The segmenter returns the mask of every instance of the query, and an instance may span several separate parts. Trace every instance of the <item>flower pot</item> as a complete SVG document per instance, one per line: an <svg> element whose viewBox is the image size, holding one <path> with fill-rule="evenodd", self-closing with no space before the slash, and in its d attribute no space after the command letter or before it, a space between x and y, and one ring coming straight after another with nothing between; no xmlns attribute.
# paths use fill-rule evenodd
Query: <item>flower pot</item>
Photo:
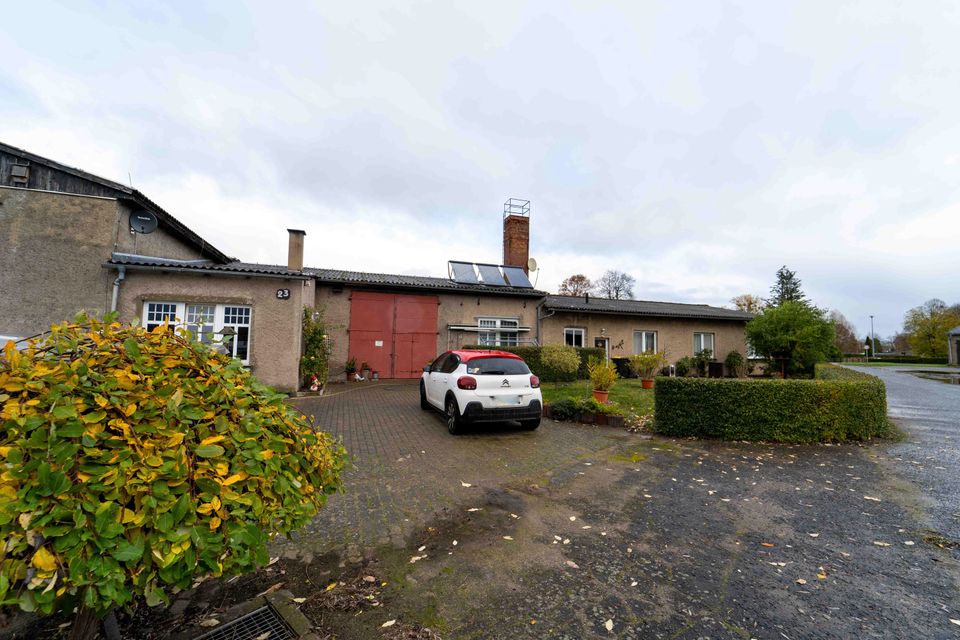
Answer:
<svg viewBox="0 0 960 640"><path fill-rule="evenodd" d="M642 379L641 383L643 389L653 389L654 387L654 381L651 377L650 379L644 378L646 379Z"/></svg>
<svg viewBox="0 0 960 640"><path fill-rule="evenodd" d="M355 381L356 373L354 372L347 372L346 377L347 375L347 381L351 381L349 382Z"/></svg>
<svg viewBox="0 0 960 640"><path fill-rule="evenodd" d="M553 412L552 405L550 404L544 404L543 407L543 417L548 418L552 418Z"/></svg>
<svg viewBox="0 0 960 640"><path fill-rule="evenodd" d="M599 402L605 404L608 402L609 390L601 390L593 389L592 394L593 398Z"/></svg>

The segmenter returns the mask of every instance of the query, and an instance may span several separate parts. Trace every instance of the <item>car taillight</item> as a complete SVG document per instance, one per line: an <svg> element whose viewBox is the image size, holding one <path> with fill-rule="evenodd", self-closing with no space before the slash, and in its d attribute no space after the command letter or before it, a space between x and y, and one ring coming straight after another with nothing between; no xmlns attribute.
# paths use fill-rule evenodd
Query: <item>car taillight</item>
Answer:
<svg viewBox="0 0 960 640"><path fill-rule="evenodd" d="M530 378L530 384L531 388L539 388L540 386L540 379L535 375L531 375Z"/></svg>
<svg viewBox="0 0 960 640"><path fill-rule="evenodd" d="M475 390L477 387L477 383L476 379L470 376L461 376L457 381L458 388L465 390Z"/></svg>

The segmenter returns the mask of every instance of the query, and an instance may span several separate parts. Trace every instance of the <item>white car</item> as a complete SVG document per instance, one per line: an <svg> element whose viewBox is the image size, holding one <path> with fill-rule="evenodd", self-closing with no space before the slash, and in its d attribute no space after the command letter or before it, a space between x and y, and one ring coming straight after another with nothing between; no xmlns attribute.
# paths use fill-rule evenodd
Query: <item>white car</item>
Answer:
<svg viewBox="0 0 960 640"><path fill-rule="evenodd" d="M523 359L512 353L488 350L455 350L443 353L431 364L424 367L420 385L420 405L423 410L436 409L445 414L449 433L458 434L465 423L517 420L525 430L534 430L540 425L542 409L542 397L539 378L533 375Z"/></svg>

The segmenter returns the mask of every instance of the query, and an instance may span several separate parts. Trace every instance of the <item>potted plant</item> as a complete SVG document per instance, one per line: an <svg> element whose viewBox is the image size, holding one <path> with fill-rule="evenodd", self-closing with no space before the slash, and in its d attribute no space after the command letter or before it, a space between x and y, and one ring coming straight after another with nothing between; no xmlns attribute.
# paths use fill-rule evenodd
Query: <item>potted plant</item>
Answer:
<svg viewBox="0 0 960 640"><path fill-rule="evenodd" d="M361 377L365 380L370 380L370 375L371 369L366 361L361 363L360 369Z"/></svg>
<svg viewBox="0 0 960 640"><path fill-rule="evenodd" d="M598 402L606 404L608 400L609 391L616 382L618 378L615 366L610 362L604 360L592 359L588 363L588 371L593 387L593 396Z"/></svg>
<svg viewBox="0 0 960 640"><path fill-rule="evenodd" d="M647 389L652 389L654 385L654 376L666 365L667 361L665 352L661 351L655 352L647 352L630 356L630 368L641 380L642 388Z"/></svg>
<svg viewBox="0 0 960 640"><path fill-rule="evenodd" d="M348 381L353 381L355 376L356 368L356 357L350 357L345 364L345 370L346 376Z"/></svg>

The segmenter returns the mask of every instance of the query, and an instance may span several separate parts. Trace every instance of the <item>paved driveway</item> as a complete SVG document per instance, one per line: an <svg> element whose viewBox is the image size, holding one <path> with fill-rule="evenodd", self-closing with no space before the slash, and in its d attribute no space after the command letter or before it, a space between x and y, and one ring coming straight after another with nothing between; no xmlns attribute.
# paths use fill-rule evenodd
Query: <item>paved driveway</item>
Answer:
<svg viewBox="0 0 960 640"><path fill-rule="evenodd" d="M458 638L954 638L960 616L956 551L928 544L922 494L879 462L888 446L778 446L649 438L610 428L546 422L534 433L503 428L450 437L439 415L419 411L415 386L380 384L298 403L325 428L343 437L357 467L348 474L346 494L336 496L308 530L274 546L289 587L302 596L334 579L371 575L385 584L376 607L320 611L321 624L342 639L383 637L383 623L432 627L447 640ZM308 583L294 583L294 575L309 575Z"/></svg>
<svg viewBox="0 0 960 640"><path fill-rule="evenodd" d="M886 384L889 414L903 426L908 436L906 441L887 450L886 455L899 475L909 480L919 488L923 496L931 528L951 538L960 540L960 386L914 376L910 371L936 370L945 372L959 370L917 367L850 367L880 377Z"/></svg>

